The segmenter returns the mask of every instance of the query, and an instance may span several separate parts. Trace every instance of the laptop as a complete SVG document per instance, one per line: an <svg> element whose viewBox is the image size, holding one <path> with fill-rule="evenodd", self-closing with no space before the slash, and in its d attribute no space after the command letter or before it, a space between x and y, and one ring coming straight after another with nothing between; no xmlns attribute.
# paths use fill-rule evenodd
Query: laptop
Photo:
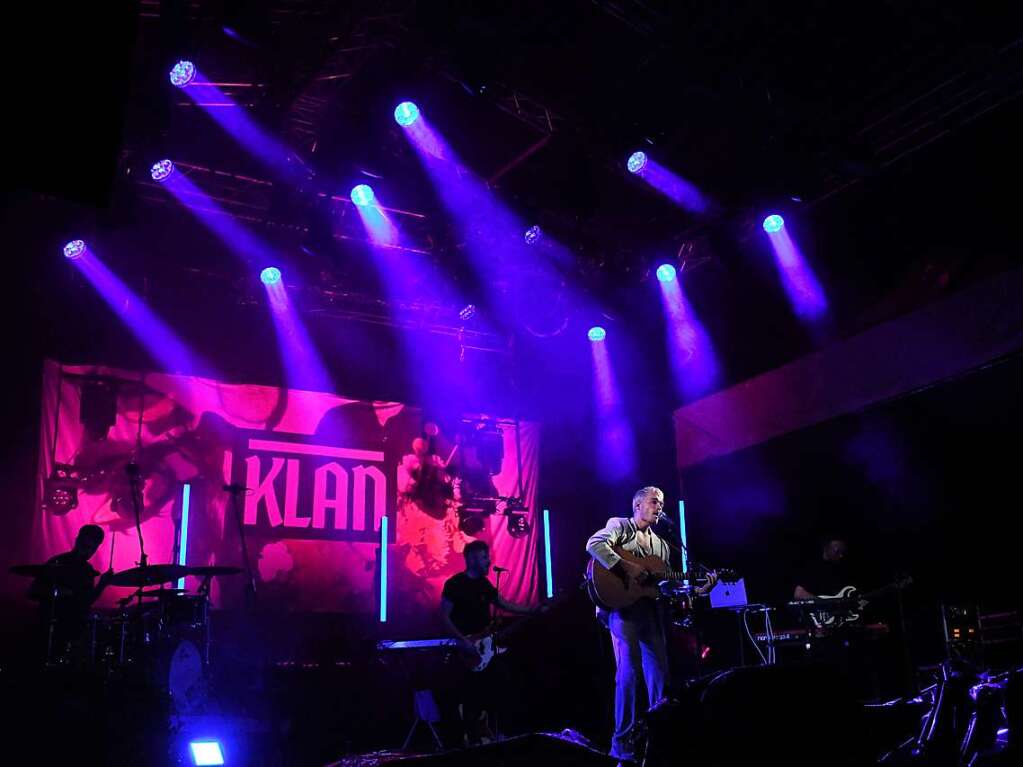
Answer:
<svg viewBox="0 0 1023 767"><path fill-rule="evenodd" d="M734 583L729 584L719 581L709 594L710 603L712 608L734 608L747 606L748 602L746 592L744 579L740 579Z"/></svg>

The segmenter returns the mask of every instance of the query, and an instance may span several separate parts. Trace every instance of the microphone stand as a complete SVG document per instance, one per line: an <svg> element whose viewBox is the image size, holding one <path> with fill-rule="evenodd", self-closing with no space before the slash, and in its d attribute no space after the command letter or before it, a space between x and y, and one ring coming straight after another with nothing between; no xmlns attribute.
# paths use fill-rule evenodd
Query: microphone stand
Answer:
<svg viewBox="0 0 1023 767"><path fill-rule="evenodd" d="M690 580L689 575L690 572L707 572L711 570L706 565L690 559L688 547L680 541L677 545L666 536L662 539L668 546L682 557L682 561L688 566L685 569L686 580ZM674 526L665 514L659 514L654 526L663 521L670 526Z"/></svg>
<svg viewBox="0 0 1023 767"><path fill-rule="evenodd" d="M148 564L148 558L145 552L143 534L141 528L141 509L142 505L141 472L137 459L142 451L142 440L143 418L145 407L145 390L140 381L139 393L138 416L135 450L129 462L126 466L126 473L128 474L140 553L139 567L145 568ZM141 596L139 601L141 606Z"/></svg>
<svg viewBox="0 0 1023 767"><path fill-rule="evenodd" d="M224 485L223 489L231 495L231 506L237 523L241 546L243 561L247 580L245 592L245 606L250 609L255 605L256 589L254 576L248 551L241 509L239 507L241 495L245 492L247 488L233 484Z"/></svg>
<svg viewBox="0 0 1023 767"><path fill-rule="evenodd" d="M132 507L134 512L135 522L140 551L140 557L139 566L145 568L148 564L148 558L145 551L143 534L141 527L141 508L142 504L141 481L141 474L139 465L132 460L126 467L126 471L128 475L131 492Z"/></svg>
<svg viewBox="0 0 1023 767"><path fill-rule="evenodd" d="M495 588L500 596L500 583L502 574L508 570L506 568L498 567L494 567L495 577ZM492 622L497 620L497 609L496 605L492 605L491 616Z"/></svg>

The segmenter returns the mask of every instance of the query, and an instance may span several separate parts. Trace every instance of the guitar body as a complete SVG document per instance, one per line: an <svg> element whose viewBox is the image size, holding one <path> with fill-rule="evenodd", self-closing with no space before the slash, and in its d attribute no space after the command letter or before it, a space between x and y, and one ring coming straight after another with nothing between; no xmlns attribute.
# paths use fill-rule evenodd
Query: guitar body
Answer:
<svg viewBox="0 0 1023 767"><path fill-rule="evenodd" d="M818 613L810 613L810 618L816 628L832 630L856 622L860 619L860 612L870 603L879 597L893 591L901 591L912 584L912 577L904 575L892 582L874 591L861 595L856 587L851 585L845 587L835 594L831 595L817 595L816 600L844 600L850 603L850 607L842 614L824 612Z"/></svg>
<svg viewBox="0 0 1023 767"><path fill-rule="evenodd" d="M638 557L615 546L614 551L622 558L640 565L647 571L648 575L641 581L613 572L591 558L586 568L587 589L591 599L599 606L609 610L619 610L630 606L644 598L657 598L660 594L658 582L665 579L682 579L682 574L669 572L667 564L658 556Z"/></svg>
<svg viewBox="0 0 1023 767"><path fill-rule="evenodd" d="M532 616L521 618L509 626L499 630L496 629L496 623L492 623L486 630L480 634L468 637L472 642L479 657L479 662L470 664L469 669L474 672L481 672L487 668L494 658L507 652L508 648L503 644L503 640L527 624L531 618L543 613L536 613ZM571 596L571 592L559 592L558 596L551 600L544 600L542 607L546 611L566 600Z"/></svg>
<svg viewBox="0 0 1023 767"><path fill-rule="evenodd" d="M478 663L470 666L470 670L474 672L480 672L486 669L496 656L507 652L507 648L498 644L498 637L496 633L492 633L477 637L472 640L480 659Z"/></svg>
<svg viewBox="0 0 1023 767"><path fill-rule="evenodd" d="M861 615L857 612L850 612L843 615L838 615L824 612L820 613L811 613L811 619L816 628L836 629L844 625L857 621ZM855 586L849 585L832 595L817 595L818 600L855 600L858 591Z"/></svg>

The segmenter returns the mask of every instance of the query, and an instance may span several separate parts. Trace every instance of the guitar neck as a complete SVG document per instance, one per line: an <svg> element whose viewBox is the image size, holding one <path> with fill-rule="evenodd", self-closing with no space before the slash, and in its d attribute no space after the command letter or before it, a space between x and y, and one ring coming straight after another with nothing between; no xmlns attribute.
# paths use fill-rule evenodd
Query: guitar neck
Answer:
<svg viewBox="0 0 1023 767"><path fill-rule="evenodd" d="M904 581L894 581L860 597L866 601L871 601L877 598L885 595L890 592L899 590L906 585Z"/></svg>
<svg viewBox="0 0 1023 767"><path fill-rule="evenodd" d="M664 580L685 580L692 579L693 575L690 573L682 571L674 571L669 569L664 571L663 573L658 573Z"/></svg>

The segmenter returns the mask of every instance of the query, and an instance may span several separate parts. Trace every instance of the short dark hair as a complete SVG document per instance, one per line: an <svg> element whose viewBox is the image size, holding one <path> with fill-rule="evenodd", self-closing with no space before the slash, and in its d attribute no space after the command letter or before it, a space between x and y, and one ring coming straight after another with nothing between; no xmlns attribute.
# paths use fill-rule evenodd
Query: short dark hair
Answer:
<svg viewBox="0 0 1023 767"><path fill-rule="evenodd" d="M479 540L474 540L466 545L463 551L463 556L467 558L477 552L485 552L489 551L489 546L485 541Z"/></svg>
<svg viewBox="0 0 1023 767"><path fill-rule="evenodd" d="M100 526L93 524L86 524L80 528L77 534L77 539L82 540L89 538L94 539L101 543L104 538L104 534L103 530Z"/></svg>

